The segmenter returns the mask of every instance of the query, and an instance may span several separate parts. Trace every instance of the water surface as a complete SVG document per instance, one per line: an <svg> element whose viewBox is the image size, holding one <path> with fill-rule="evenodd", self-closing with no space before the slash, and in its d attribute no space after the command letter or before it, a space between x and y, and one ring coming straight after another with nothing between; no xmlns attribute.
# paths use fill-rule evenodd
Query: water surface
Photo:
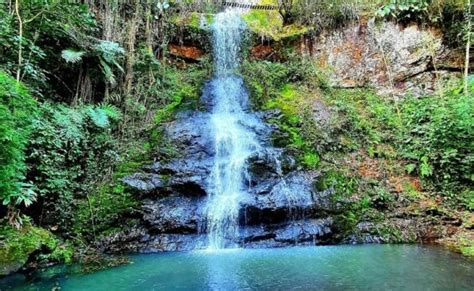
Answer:
<svg viewBox="0 0 474 291"><path fill-rule="evenodd" d="M440 248L408 245L367 245L365 246L334 246L275 249L240 249L154 254L131 256L132 264L90 274L78 274L54 273L51 269L37 275L33 282L28 283L19 275L0 281L2 289L14 288L18 290L49 290L57 285L63 290L293 290L474 290L474 262L463 257Z"/></svg>

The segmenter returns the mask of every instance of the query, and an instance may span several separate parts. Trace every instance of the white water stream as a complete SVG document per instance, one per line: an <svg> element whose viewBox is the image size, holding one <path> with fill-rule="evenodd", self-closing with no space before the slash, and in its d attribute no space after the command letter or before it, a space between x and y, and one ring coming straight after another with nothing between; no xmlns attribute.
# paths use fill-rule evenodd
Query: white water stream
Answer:
<svg viewBox="0 0 474 291"><path fill-rule="evenodd" d="M210 119L211 135L213 139L215 152L214 163L208 182L210 196L208 200L206 209L207 217L208 249L218 249L236 246L235 239L239 234L239 215L240 203L247 193L249 184L245 182L246 164L247 158L261 147L252 129L255 125L256 119L245 111L248 97L241 77L236 75L240 62L240 50L241 38L245 28L245 23L241 18L242 9L229 9L215 16L215 20L211 27L213 35L213 43L214 65L215 74L212 83L213 108Z"/></svg>

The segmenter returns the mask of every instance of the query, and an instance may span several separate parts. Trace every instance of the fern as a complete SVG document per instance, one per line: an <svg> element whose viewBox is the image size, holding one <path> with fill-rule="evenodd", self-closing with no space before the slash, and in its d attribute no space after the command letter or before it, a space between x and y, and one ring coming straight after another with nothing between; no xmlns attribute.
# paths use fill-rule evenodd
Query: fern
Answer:
<svg viewBox="0 0 474 291"><path fill-rule="evenodd" d="M116 79L112 69L106 61L101 58L99 58L101 68L105 78L105 80L113 86L117 85L116 84Z"/></svg>
<svg viewBox="0 0 474 291"><path fill-rule="evenodd" d="M86 113L91 120L94 125L100 128L106 128L110 125L109 118L106 112L105 111L98 108L89 107L88 109L87 107Z"/></svg>
<svg viewBox="0 0 474 291"><path fill-rule="evenodd" d="M73 49L66 49L61 52L61 57L68 63L77 63L81 61L85 53L84 51L80 51Z"/></svg>
<svg viewBox="0 0 474 291"><path fill-rule="evenodd" d="M95 47L96 50L106 62L111 64L115 64L118 57L124 55L125 51L118 43L110 41L106 41L102 40Z"/></svg>
<svg viewBox="0 0 474 291"><path fill-rule="evenodd" d="M104 112L107 116L109 118L114 121L118 121L121 119L122 115L122 114L119 109L115 106L110 104L101 104L97 110L100 110Z"/></svg>
<svg viewBox="0 0 474 291"><path fill-rule="evenodd" d="M125 53L125 51L118 43L110 41L105 41L101 40L94 48L95 52L99 59L101 69L107 82L114 86L116 85L116 78L113 69L113 67L117 68L120 72L124 72L123 68L120 65L118 61Z"/></svg>

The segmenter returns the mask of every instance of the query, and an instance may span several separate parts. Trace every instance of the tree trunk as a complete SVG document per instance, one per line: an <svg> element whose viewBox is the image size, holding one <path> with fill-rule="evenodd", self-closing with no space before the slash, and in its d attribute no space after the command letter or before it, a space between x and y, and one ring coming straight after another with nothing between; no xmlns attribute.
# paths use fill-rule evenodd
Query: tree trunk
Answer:
<svg viewBox="0 0 474 291"><path fill-rule="evenodd" d="M469 67L470 48L471 28L471 0L467 0L467 10L466 14L467 22L467 30L466 51L465 62L464 81L464 94L468 95L468 87Z"/></svg>
<svg viewBox="0 0 474 291"><path fill-rule="evenodd" d="M22 51L23 31L23 21L20 14L20 5L19 0L15 0L15 12L18 20L19 28L19 36L18 47L19 45L18 52L18 64L16 77L17 81L20 81L21 70L22 60Z"/></svg>

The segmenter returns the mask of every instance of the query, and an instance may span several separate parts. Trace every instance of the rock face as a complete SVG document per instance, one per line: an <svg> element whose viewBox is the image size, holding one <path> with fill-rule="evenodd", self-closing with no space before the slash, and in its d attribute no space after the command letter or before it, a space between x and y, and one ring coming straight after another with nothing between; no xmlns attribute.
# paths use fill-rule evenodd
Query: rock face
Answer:
<svg viewBox="0 0 474 291"><path fill-rule="evenodd" d="M209 178L213 166L214 148L209 130L209 109L213 107L212 97L204 93L201 101L206 111L192 111L179 113L176 120L165 126L166 135L171 139L180 154L177 158L167 161L160 161L144 168L138 173L123 178L123 182L132 190L143 199L141 223L134 228L104 239L100 244L101 249L110 252L145 252L187 250L207 247L206 226L206 202L209 197L208 188ZM329 214L336 210L332 206L329 192L319 192L315 190L314 184L319 175L317 172L303 172L297 168L294 158L282 149L272 147L270 135L278 128L265 124L264 119L279 113L277 112L254 113L258 126L250 129L255 132L262 147L246 159L246 174L243 178L248 188L241 200L238 220L239 234L233 242L243 247L276 247L300 244L318 244L331 242L333 221ZM212 92L212 81L204 87L204 92Z"/></svg>
<svg viewBox="0 0 474 291"><path fill-rule="evenodd" d="M434 90L436 78L444 77L462 69L462 55L459 59L442 44L442 33L434 29L422 29L416 25L411 25L406 27L390 22L383 22L378 24L372 19L367 21L350 25L341 30L328 32L309 42L303 42L301 47L302 51L313 55L320 66L331 68L330 81L331 85L345 88L364 87L374 87L382 93L399 93L411 90L413 94L420 94Z"/></svg>
<svg viewBox="0 0 474 291"><path fill-rule="evenodd" d="M146 252L187 250L206 247L207 243L205 228L205 209L207 196L207 183L213 164L213 148L208 130L208 112L185 112L178 115L178 119L166 126L166 133L174 142L182 156L171 161L159 162L144 168L142 172L123 178L125 184L144 199L142 207L142 223L134 229L126 231L105 239L101 243L101 247L104 251L115 252ZM300 244L306 245L326 243L330 241L333 233L332 228L333 221L328 214L334 211L329 192L317 192L313 185L319 174L315 172L303 172L297 169L295 160L282 149L265 146L246 160L248 171L246 179L249 186L247 196L242 198L239 217L240 235L235 241L239 246L252 248L261 247L277 247ZM259 134L261 143L267 145L270 140L269 136L275 128L262 123L265 128L254 128ZM255 114L256 118L264 118L276 113L269 112ZM203 96L203 105L210 101Z"/></svg>

